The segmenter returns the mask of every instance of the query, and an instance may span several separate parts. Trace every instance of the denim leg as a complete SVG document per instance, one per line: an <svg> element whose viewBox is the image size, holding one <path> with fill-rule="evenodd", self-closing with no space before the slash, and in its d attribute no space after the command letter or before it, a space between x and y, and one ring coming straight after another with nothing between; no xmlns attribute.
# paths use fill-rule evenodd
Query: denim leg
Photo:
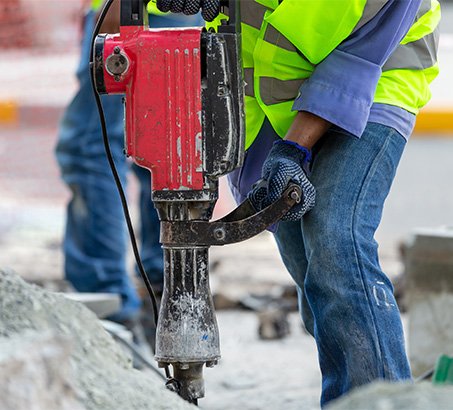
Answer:
<svg viewBox="0 0 453 410"><path fill-rule="evenodd" d="M67 209L67 221L64 245L66 277L78 291L118 293L122 296L122 310L112 318L118 320L130 320L138 315L141 301L126 272L126 233L123 213L117 190L107 161L103 144L99 118L91 87L88 66L91 34L93 29L93 12L86 16L80 64L77 73L80 84L80 88L67 109L61 122L59 139L56 149L56 155L62 174L63 179L72 191L72 198ZM126 162L122 151L124 146L123 135L123 107L121 103L121 96L107 96L102 98L111 148L123 185L126 181Z"/></svg>
<svg viewBox="0 0 453 410"><path fill-rule="evenodd" d="M278 228L275 237L282 260L296 284L298 296L299 309L305 329L314 337L314 320L312 311L305 296L304 286L305 278L308 262L305 254L305 250L300 222L286 221L279 221Z"/></svg>
<svg viewBox="0 0 453 410"><path fill-rule="evenodd" d="M302 242L299 235L297 243L289 243L289 231L296 228L287 224L281 224L277 233L277 239L287 267L293 271L293 277L302 279L304 275L304 293L314 317L314 333L318 347L320 364L323 378L322 405L353 388L377 379L396 380L411 379L410 371L405 352L403 332L398 308L394 298L392 284L382 271L378 261L378 245L373 237L381 219L383 206L387 196L405 145L405 139L393 129L377 124L369 123L361 139L330 131L315 147L311 179L317 191L316 207L304 216L301 222ZM295 259L291 259L291 249L294 250ZM305 251L306 262L300 262Z"/></svg>

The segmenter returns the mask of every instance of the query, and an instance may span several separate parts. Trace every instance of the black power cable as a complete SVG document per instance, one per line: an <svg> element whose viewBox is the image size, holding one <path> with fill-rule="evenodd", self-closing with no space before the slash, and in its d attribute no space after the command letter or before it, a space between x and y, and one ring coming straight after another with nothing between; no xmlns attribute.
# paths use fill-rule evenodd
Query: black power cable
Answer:
<svg viewBox="0 0 453 410"><path fill-rule="evenodd" d="M106 154L120 197L133 251L136 262L141 276L144 282L152 301L155 325L157 330L158 318L157 300L148 277L142 263L138 248L134 231L130 216L127 200L114 162L109 143L105 118L100 96L95 86L93 54L95 40L99 33L102 24L108 11L115 0L107 0L96 23L91 40L90 61L90 71L91 83L94 96L99 114L101 125L103 142ZM165 371L167 378L171 376L167 365Z"/></svg>
<svg viewBox="0 0 453 410"><path fill-rule="evenodd" d="M139 347L134 343L129 341L125 338L118 332L105 326L104 325L104 329L109 333L117 340L129 349L132 353L134 355L147 367L163 379L166 380L166 379L156 366L150 361L148 359L145 355L140 352Z"/></svg>

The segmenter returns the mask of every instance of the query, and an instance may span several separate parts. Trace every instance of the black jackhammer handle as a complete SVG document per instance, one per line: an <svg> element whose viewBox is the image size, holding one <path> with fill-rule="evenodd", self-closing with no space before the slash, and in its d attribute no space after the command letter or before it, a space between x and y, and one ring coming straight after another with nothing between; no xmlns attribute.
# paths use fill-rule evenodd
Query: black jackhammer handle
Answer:
<svg viewBox="0 0 453 410"><path fill-rule="evenodd" d="M261 211L257 213L247 198L240 206L220 220L211 222L201 221L177 221L173 222L165 221L161 221L161 232L160 241L164 244L174 246L201 246L222 245L240 242L250 238L260 233L281 219L293 206L301 201L302 195L301 188L297 185L291 184L284 192L279 199Z"/></svg>
<svg viewBox="0 0 453 410"><path fill-rule="evenodd" d="M218 33L224 33L228 32L231 33L241 33L240 26L240 11L239 0L220 0L220 9L221 13L228 15L228 21L222 21L222 25L218 27Z"/></svg>
<svg viewBox="0 0 453 410"><path fill-rule="evenodd" d="M120 26L142 26L148 24L148 16L146 6L149 0L148 1L142 0L121 0L121 9Z"/></svg>

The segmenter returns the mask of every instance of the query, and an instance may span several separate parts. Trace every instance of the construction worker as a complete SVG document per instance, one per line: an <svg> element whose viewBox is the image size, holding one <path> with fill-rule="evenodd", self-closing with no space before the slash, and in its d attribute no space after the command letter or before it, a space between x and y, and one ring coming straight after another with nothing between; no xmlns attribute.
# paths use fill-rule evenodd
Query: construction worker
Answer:
<svg viewBox="0 0 453 410"><path fill-rule="evenodd" d="M290 181L301 185L304 199L284 217L276 229L275 236L283 261L298 286L301 312L305 327L316 339L322 376L321 406L350 390L377 379L392 381L409 380L411 375L406 355L400 316L390 281L380 268L374 235L403 150L414 126L416 113L430 98L429 84L438 74L437 58L438 26L441 8L436 0L240 0L240 6L246 101L246 158L243 167L229 175L231 188L238 202L248 197L258 211L278 198ZM215 27L219 24L219 2L215 0L156 0L159 10L192 12L201 7L203 16ZM262 178L268 183L263 187L252 185Z"/></svg>
<svg viewBox="0 0 453 410"><path fill-rule="evenodd" d="M121 295L122 301L121 310L108 319L126 324L130 328L136 327L142 302L136 288L127 272L126 254L127 234L121 202L105 155L99 118L90 82L89 57L92 35L96 19L104 0L89 1L88 9L84 19L84 28L80 63L77 72L80 87L67 109L61 122L59 139L56 149L56 156L65 182L71 190L72 196L67 209L67 220L64 247L66 279L79 291L117 293ZM163 257L159 237L159 220L151 200L151 184L149 171L132 164L132 169L140 182L141 256L145 269L156 292L163 287ZM111 149L122 183L126 185L126 174L130 166L124 154L123 107L120 96L109 96L102 99ZM184 17L159 12L151 2L148 6L150 27L200 26L203 21L199 16ZM101 32L114 33L119 32L120 0L115 0L101 28ZM152 328L148 338L151 344L155 334ZM147 323L153 324L152 314Z"/></svg>

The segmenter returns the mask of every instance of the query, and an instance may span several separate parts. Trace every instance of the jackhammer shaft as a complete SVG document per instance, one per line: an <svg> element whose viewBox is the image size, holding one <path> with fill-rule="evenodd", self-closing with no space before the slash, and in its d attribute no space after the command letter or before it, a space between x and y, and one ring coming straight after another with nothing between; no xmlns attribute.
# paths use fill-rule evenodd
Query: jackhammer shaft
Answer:
<svg viewBox="0 0 453 410"><path fill-rule="evenodd" d="M156 360L172 364L177 362L188 363L212 361L217 360L220 356L218 327L215 317L213 302L209 286L208 275L208 248L203 247L189 248L175 248L164 246L164 262L165 282L157 331L156 352Z"/></svg>
<svg viewBox="0 0 453 410"><path fill-rule="evenodd" d="M173 378L167 382L167 386L188 401L193 403L204 396L203 365L210 367L216 364L220 356L219 334L209 282L208 268L209 268L208 252L209 246L173 246L169 244L164 244L164 287L157 329L156 348L155 358L161 367L171 364L174 370ZM196 204L197 212L189 204L179 203L160 208L160 214L165 219L185 219L196 213L199 218L200 204ZM201 215L207 217L210 212L206 214L202 211ZM167 212L163 216L165 207Z"/></svg>

